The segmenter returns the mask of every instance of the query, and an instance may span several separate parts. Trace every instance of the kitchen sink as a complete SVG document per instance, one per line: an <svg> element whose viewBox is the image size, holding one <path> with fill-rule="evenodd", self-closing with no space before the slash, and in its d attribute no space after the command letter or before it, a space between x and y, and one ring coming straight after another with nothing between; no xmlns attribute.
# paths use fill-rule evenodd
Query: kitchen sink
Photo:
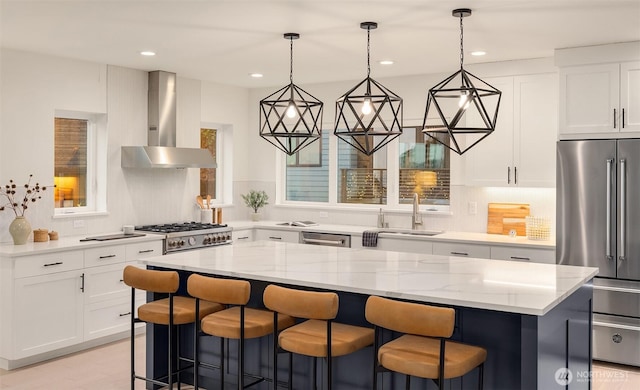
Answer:
<svg viewBox="0 0 640 390"><path fill-rule="evenodd" d="M377 231L380 234L392 234L403 235L424 236L435 236L444 233L444 231L426 230L422 230L400 229L382 229Z"/></svg>

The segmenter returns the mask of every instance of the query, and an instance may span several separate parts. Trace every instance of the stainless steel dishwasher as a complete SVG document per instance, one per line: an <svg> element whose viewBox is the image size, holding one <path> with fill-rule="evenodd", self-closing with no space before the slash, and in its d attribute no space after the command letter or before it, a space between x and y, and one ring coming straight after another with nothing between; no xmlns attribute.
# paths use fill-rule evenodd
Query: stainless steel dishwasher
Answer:
<svg viewBox="0 0 640 390"><path fill-rule="evenodd" d="M305 244L328 246L343 247L351 247L351 236L344 234L325 233L319 232L311 232L301 231L299 242Z"/></svg>

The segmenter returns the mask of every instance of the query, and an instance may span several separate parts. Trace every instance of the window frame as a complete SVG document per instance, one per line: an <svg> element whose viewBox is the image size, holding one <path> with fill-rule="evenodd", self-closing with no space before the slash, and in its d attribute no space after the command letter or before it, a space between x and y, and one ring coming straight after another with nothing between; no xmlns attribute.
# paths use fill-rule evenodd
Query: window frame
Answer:
<svg viewBox="0 0 640 390"><path fill-rule="evenodd" d="M412 204L400 204L398 197L399 193L399 138L394 139L386 145L387 151L387 202L383 204L338 203L338 142L342 142L333 133L333 123L324 123L321 131L330 131L329 142L329 197L327 202L318 202L286 200L286 183L287 155L276 149L274 152L276 156L276 199L275 206L317 209L327 209L363 211L377 211L381 207L388 211L397 211L402 212L411 211ZM451 215L452 191L450 185L449 200L449 205L420 205L423 213ZM421 126L418 124L407 124L402 128L415 128ZM450 172L454 171L451 166Z"/></svg>
<svg viewBox="0 0 640 390"><path fill-rule="evenodd" d="M65 110L55 110L54 115L54 134L55 132L55 118L60 118L87 121L87 169L86 202L85 206L65 207L54 207L54 218L65 217L75 217L79 215L93 215L104 214L108 211L106 202L107 192L107 115L103 113L95 113ZM54 140L54 156L56 146Z"/></svg>

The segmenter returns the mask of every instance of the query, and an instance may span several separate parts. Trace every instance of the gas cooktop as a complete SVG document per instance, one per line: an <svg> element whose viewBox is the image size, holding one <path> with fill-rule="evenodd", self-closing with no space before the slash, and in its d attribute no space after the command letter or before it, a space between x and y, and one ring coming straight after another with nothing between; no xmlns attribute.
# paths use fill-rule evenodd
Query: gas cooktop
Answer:
<svg viewBox="0 0 640 390"><path fill-rule="evenodd" d="M230 244L232 240L231 234L232 228L225 224L220 224L193 222L185 222L181 223L177 223L135 226L136 231L140 231L163 234L165 235L163 247L163 253L167 253L186 250L203 248L212 246Z"/></svg>
<svg viewBox="0 0 640 390"><path fill-rule="evenodd" d="M225 224L201 223L199 222L184 222L182 223L174 223L166 224L148 225L136 226L135 229L140 231L144 231L160 233L171 233L188 232L204 230L225 228L228 226Z"/></svg>

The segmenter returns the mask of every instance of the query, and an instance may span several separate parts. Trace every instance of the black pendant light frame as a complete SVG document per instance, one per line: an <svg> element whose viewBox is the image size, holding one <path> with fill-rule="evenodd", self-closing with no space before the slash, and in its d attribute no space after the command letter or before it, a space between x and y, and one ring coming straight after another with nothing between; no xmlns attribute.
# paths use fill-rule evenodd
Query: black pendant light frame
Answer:
<svg viewBox="0 0 640 390"><path fill-rule="evenodd" d="M334 134L341 139L368 157L402 134L403 99L370 77L370 30L378 28L376 22L361 22L360 27L367 30L367 77L336 100L336 113ZM371 113L365 118L360 109L367 99L371 107ZM385 110L393 116L389 121L382 117Z"/></svg>
<svg viewBox="0 0 640 390"><path fill-rule="evenodd" d="M445 79L429 90L425 113L422 126L425 134L457 153L461 155L492 133L495 129L501 96L501 91L463 69L464 60L463 37L463 18L471 15L472 11L466 8L452 10L452 16L460 18L460 70ZM443 105L444 101L451 99L460 99L461 95L466 95L466 103L460 106L450 117L446 115ZM484 126L471 126L461 125L460 121L471 107L479 116ZM427 121L429 112L434 109L436 110L443 126L428 126ZM468 145L462 145L457 137L472 135L478 138ZM497 99L495 110L492 114L487 109L486 101L488 98ZM448 135L448 144L443 134ZM460 84L455 84L455 80L459 80Z"/></svg>
<svg viewBox="0 0 640 390"><path fill-rule="evenodd" d="M288 155L292 155L309 145L321 137L321 129L323 110L323 103L315 97L293 83L293 41L301 36L296 33L284 33L284 38L290 40L290 84L273 93L260 101L260 136L267 141ZM291 107L295 112L295 121L288 121L287 112Z"/></svg>

